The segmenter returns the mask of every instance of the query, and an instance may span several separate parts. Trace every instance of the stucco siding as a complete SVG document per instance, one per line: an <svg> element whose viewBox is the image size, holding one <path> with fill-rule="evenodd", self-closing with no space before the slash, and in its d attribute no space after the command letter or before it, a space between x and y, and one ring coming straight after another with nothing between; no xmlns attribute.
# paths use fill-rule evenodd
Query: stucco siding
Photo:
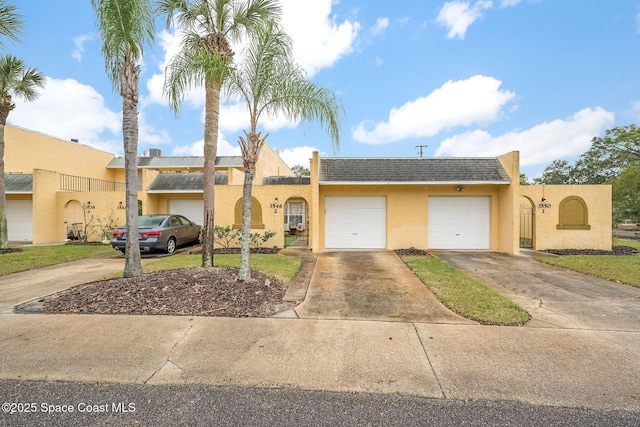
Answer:
<svg viewBox="0 0 640 427"><path fill-rule="evenodd" d="M612 216L611 185L541 185L539 186L520 186L520 195L527 198L532 202L534 211L534 246L535 250L558 249L588 249L611 250L612 240ZM566 197L577 196L583 200L587 208L589 229L564 229L558 228L560 220L560 204Z"/></svg>

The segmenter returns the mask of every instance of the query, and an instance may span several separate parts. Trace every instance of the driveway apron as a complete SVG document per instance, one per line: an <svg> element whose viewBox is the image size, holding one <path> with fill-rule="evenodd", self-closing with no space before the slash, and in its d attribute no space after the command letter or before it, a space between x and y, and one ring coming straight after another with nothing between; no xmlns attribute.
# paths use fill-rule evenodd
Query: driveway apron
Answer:
<svg viewBox="0 0 640 427"><path fill-rule="evenodd" d="M305 301L295 309L299 317L317 319L350 319L392 321L471 324L475 323L459 316L443 306L427 288L392 251L334 251L319 253L316 265Z"/></svg>
<svg viewBox="0 0 640 427"><path fill-rule="evenodd" d="M533 327L549 327L622 331L640 331L640 289L630 286L597 278L535 261L539 253L524 250L520 256L513 256L501 253L468 251L433 251L432 254L458 268L493 288L520 305L531 314L532 319L526 326Z"/></svg>

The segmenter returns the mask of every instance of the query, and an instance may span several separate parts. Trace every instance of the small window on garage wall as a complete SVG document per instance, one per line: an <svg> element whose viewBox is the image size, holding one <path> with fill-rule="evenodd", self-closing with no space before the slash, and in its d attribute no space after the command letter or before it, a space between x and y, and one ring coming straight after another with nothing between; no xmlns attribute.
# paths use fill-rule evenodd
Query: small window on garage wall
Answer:
<svg viewBox="0 0 640 427"><path fill-rule="evenodd" d="M251 215L251 229L263 229L265 228L264 224L262 220L262 211L260 203L252 196ZM241 197L236 203L235 207L234 216L234 221L233 228L242 228L242 206L243 200Z"/></svg>
<svg viewBox="0 0 640 427"><path fill-rule="evenodd" d="M587 205L581 197L575 196L571 196L561 200L559 207L559 224L557 225L557 229L571 230L590 230L590 226L588 223L588 212Z"/></svg>

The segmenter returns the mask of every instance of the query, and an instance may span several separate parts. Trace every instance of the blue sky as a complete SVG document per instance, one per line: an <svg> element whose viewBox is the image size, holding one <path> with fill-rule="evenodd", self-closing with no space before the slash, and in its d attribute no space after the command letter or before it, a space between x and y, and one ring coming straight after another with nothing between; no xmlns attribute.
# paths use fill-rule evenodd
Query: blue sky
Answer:
<svg viewBox="0 0 640 427"><path fill-rule="evenodd" d="M329 139L317 124L298 124L276 117L261 122L269 144L278 149L287 163L307 165L313 149L326 156L359 157L367 156L417 157L416 145L427 145L424 156L495 156L514 150L520 151L522 171L534 178L554 159L574 160L590 147L591 139L612 127L636 123L640 117L640 55L640 1L572 0L492 0L465 1L399 0L392 2L356 0L282 0L284 26L294 41L295 57L313 81L334 91L345 107L340 150L333 152ZM7 43L11 52L49 77L39 100L28 104L20 103L9 116L9 123L64 139L77 138L83 144L122 155L121 98L113 92L106 73L89 0L29 1L15 1L27 27L22 43ZM168 155L202 155L204 91L190 93L177 117L169 109L162 95L164 68L179 46L179 35L159 27L155 46L146 52L140 83L140 152L159 147ZM248 113L231 100L221 110L219 155L239 154L237 139L248 126Z"/></svg>

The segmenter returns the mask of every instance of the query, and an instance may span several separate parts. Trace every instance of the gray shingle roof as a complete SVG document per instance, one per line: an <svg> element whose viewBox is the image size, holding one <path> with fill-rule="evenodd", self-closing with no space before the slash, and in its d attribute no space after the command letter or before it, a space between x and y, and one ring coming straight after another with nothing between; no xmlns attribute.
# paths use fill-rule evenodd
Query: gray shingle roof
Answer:
<svg viewBox="0 0 640 427"><path fill-rule="evenodd" d="M263 178L263 185L310 185L310 177L283 176L269 176Z"/></svg>
<svg viewBox="0 0 640 427"><path fill-rule="evenodd" d="M200 169L204 167L204 157L200 156L170 157L138 157L138 168L156 168L160 169L165 168L193 168ZM221 167L243 167L242 156L216 156L216 166ZM125 168L125 161L124 157L118 157L111 160L106 168Z"/></svg>
<svg viewBox="0 0 640 427"><path fill-rule="evenodd" d="M319 182L328 184L341 182L350 183L455 183L459 184L470 183L484 183L509 184L510 178L497 158L325 158L320 160L320 171Z"/></svg>
<svg viewBox="0 0 640 427"><path fill-rule="evenodd" d="M203 192L203 173L160 173L149 186L147 191L159 193L168 192ZM228 174L224 173L215 173L215 185L228 185Z"/></svg>
<svg viewBox="0 0 640 427"><path fill-rule="evenodd" d="M13 174L5 174L5 179L6 193L23 194L29 194L33 193L33 174Z"/></svg>

